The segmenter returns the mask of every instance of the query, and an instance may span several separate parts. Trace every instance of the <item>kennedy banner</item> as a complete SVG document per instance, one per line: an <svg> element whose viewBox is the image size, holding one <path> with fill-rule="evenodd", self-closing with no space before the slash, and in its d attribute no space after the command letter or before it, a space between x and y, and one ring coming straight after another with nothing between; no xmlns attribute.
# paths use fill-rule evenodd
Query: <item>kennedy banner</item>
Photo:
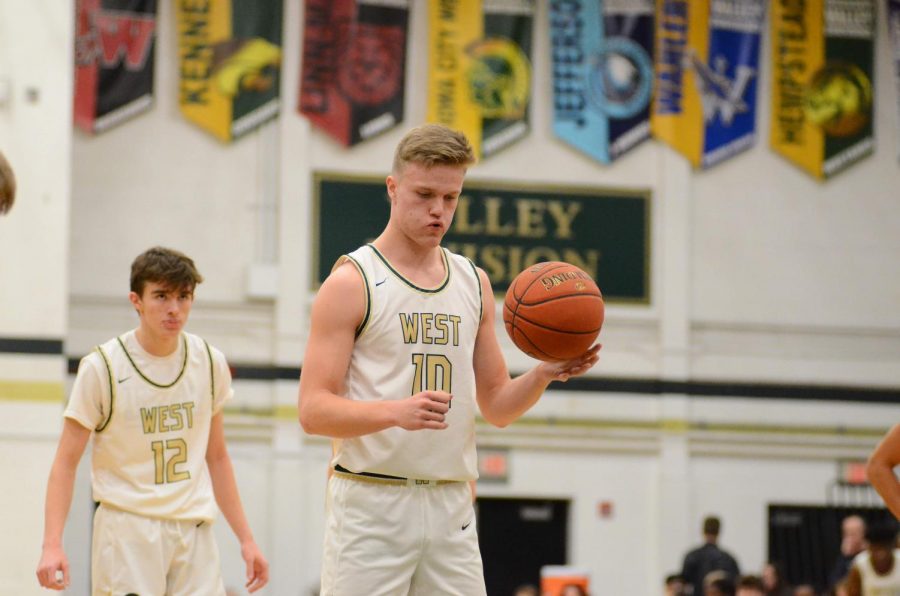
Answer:
<svg viewBox="0 0 900 596"><path fill-rule="evenodd" d="M156 0L77 0L76 8L74 121L77 126L88 133L98 133L150 108L153 101L153 75L157 4Z"/></svg>
<svg viewBox="0 0 900 596"><path fill-rule="evenodd" d="M649 105L653 76L654 0L563 0L550 2L550 26L554 113L554 132L560 138L598 161L609 163L650 136Z"/></svg>
<svg viewBox="0 0 900 596"><path fill-rule="evenodd" d="M804 3L773 2L772 35L773 90L770 141L775 151L817 178L828 178L871 153L874 147L873 130L873 114L874 6L872 0L811 0Z"/></svg>
<svg viewBox="0 0 900 596"><path fill-rule="evenodd" d="M179 100L182 114L191 121L223 141L230 141L251 131L277 115L279 106L282 16L282 0L195 0L175 3L179 34L180 75Z"/></svg>
<svg viewBox="0 0 900 596"><path fill-rule="evenodd" d="M526 135L529 130L529 110L532 77L531 66L533 15L534 8L531 0L460 0L452 2L429 2L429 67L427 119L431 122L438 122L462 131L467 135L478 156L489 156Z"/></svg>
<svg viewBox="0 0 900 596"><path fill-rule="evenodd" d="M407 0L306 0L298 111L344 146L351 146L392 128L404 119L405 69L409 8Z"/></svg>
<svg viewBox="0 0 900 596"><path fill-rule="evenodd" d="M891 52L893 59L894 81L896 92L895 101L897 102L898 114L898 120L896 126L897 133L896 138L900 139L900 0L888 0L888 20L889 34L891 42ZM900 157L900 142L898 142L898 157Z"/></svg>
<svg viewBox="0 0 900 596"><path fill-rule="evenodd" d="M596 280L607 302L648 304L650 300L650 233L650 197L648 191L576 187L570 186L515 185L482 181L467 181L459 201L453 223L442 243L447 249L470 258L487 272L496 293L503 293L518 273L534 263L545 261L565 261L581 268ZM313 286L324 281L338 257L376 238L388 220L390 207L383 177L361 177L319 172L314 175Z"/></svg>
<svg viewBox="0 0 900 596"><path fill-rule="evenodd" d="M760 38L766 3L762 0L657 0L655 90L651 121L653 135L670 145L688 158L694 167L710 167L752 146L756 139L756 95L759 66Z"/></svg>

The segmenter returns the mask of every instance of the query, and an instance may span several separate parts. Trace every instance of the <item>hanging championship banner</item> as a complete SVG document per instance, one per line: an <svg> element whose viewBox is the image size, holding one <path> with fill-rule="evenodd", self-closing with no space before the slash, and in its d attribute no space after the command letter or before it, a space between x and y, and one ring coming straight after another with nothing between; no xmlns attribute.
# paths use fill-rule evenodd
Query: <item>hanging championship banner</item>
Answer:
<svg viewBox="0 0 900 596"><path fill-rule="evenodd" d="M76 6L74 123L88 134L101 132L149 108L153 101L153 71L157 4L156 0L78 0Z"/></svg>
<svg viewBox="0 0 900 596"><path fill-rule="evenodd" d="M756 94L759 65L760 38L765 8L764 0L657 0L655 90L651 119L651 133L687 157L694 167L710 167L752 146L756 138Z"/></svg>
<svg viewBox="0 0 900 596"><path fill-rule="evenodd" d="M489 156L526 135L530 126L528 113L531 90L531 61L534 8L531 0L460 0L452 2L429 2L429 69L427 121L441 123L466 133L478 157Z"/></svg>
<svg viewBox="0 0 900 596"><path fill-rule="evenodd" d="M895 99L897 103L898 111L898 120L896 126L896 130L898 131L897 138L900 138L900 0L888 0L888 20L889 34L891 42L891 51L893 59L893 65L895 81L896 95ZM900 158L900 145L898 145L898 158Z"/></svg>
<svg viewBox="0 0 900 596"><path fill-rule="evenodd" d="M553 73L554 132L560 138L598 161L609 163L650 136L649 109L653 72L652 62L654 30L653 25L654 7L653 0L570 0L550 3L551 60Z"/></svg>
<svg viewBox="0 0 900 596"><path fill-rule="evenodd" d="M773 3L772 36L773 84L770 141L773 149L817 178L827 178L871 153L873 149L873 104L874 6L872 0L816 0L804 3Z"/></svg>
<svg viewBox="0 0 900 596"><path fill-rule="evenodd" d="M306 0L298 111L344 146L352 146L394 126L404 118L405 67L409 8L407 0Z"/></svg>
<svg viewBox="0 0 900 596"><path fill-rule="evenodd" d="M178 22L180 67L179 101L182 115L223 141L230 141L251 131L277 115L279 106L282 16L282 0L195 0L175 3Z"/></svg>

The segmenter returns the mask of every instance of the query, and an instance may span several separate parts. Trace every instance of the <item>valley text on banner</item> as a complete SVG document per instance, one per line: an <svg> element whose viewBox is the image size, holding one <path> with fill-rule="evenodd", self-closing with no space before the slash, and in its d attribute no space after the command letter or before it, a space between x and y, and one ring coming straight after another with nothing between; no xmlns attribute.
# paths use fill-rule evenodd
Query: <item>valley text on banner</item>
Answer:
<svg viewBox="0 0 900 596"><path fill-rule="evenodd" d="M896 125L897 134L894 137L899 140L897 146L898 156L900 159L900 0L888 0L888 24L891 46L892 64L894 73L895 99L897 109L898 119Z"/></svg>
<svg viewBox="0 0 900 596"><path fill-rule="evenodd" d="M77 126L88 133L101 132L149 108L153 101L153 75L157 4L156 0L78 0L76 7L74 122Z"/></svg>
<svg viewBox="0 0 900 596"><path fill-rule="evenodd" d="M407 0L306 0L298 111L344 146L351 146L392 128L404 119L405 69L409 9Z"/></svg>
<svg viewBox="0 0 900 596"><path fill-rule="evenodd" d="M534 9L532 0L436 0L429 3L429 50L428 121L441 123L464 132L472 144L477 156L489 156L526 135L529 130L529 107L531 91L531 61Z"/></svg>
<svg viewBox="0 0 900 596"><path fill-rule="evenodd" d="M872 0L811 0L804 3L773 3L772 30L773 91L770 142L775 151L817 178L827 178L871 153L873 149L873 108L874 6Z"/></svg>
<svg viewBox="0 0 900 596"><path fill-rule="evenodd" d="M760 38L766 3L762 0L657 0L655 84L651 122L652 134L685 155L694 167L710 167L752 146L756 138L756 96L759 67Z"/></svg>
<svg viewBox="0 0 900 596"><path fill-rule="evenodd" d="M649 104L653 73L654 7L653 0L570 0L550 2L551 61L553 76L554 132L561 139L602 163L609 163L650 136Z"/></svg>
<svg viewBox="0 0 900 596"><path fill-rule="evenodd" d="M229 141L249 132L277 115L279 106L282 18L282 0L196 0L177 3L180 67L179 102L183 116L224 141Z"/></svg>

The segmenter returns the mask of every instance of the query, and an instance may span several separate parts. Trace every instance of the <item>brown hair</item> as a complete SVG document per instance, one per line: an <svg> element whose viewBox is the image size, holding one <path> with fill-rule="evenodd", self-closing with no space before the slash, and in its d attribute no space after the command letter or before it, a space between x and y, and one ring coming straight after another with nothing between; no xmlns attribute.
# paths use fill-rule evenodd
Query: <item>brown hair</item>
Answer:
<svg viewBox="0 0 900 596"><path fill-rule="evenodd" d="M192 259L180 252L172 249L157 246L147 250L136 258L133 262L131 267L130 290L141 296L147 282L158 283L169 289L186 289L193 292L195 286L203 281L203 277L197 269Z"/></svg>
<svg viewBox="0 0 900 596"><path fill-rule="evenodd" d="M15 199L16 189L16 180L11 166L1 151L0 154L0 215L4 214L12 208Z"/></svg>
<svg viewBox="0 0 900 596"><path fill-rule="evenodd" d="M446 165L467 167L475 163L476 159L470 143L463 133L440 124L426 124L410 130L400 141L395 152L392 169L393 175L399 175L407 163L417 163L429 168L438 165Z"/></svg>

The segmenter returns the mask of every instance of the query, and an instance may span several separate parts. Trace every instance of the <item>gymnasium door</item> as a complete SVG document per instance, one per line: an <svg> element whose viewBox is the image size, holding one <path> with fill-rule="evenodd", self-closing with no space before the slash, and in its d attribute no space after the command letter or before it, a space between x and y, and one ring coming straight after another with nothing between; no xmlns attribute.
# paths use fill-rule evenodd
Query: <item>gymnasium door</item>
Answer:
<svg viewBox="0 0 900 596"><path fill-rule="evenodd" d="M518 585L529 583L539 587L540 579L540 568L544 565L558 565L567 563L567 549L569 500L491 498L477 497L477 523L488 596L510 596Z"/></svg>

